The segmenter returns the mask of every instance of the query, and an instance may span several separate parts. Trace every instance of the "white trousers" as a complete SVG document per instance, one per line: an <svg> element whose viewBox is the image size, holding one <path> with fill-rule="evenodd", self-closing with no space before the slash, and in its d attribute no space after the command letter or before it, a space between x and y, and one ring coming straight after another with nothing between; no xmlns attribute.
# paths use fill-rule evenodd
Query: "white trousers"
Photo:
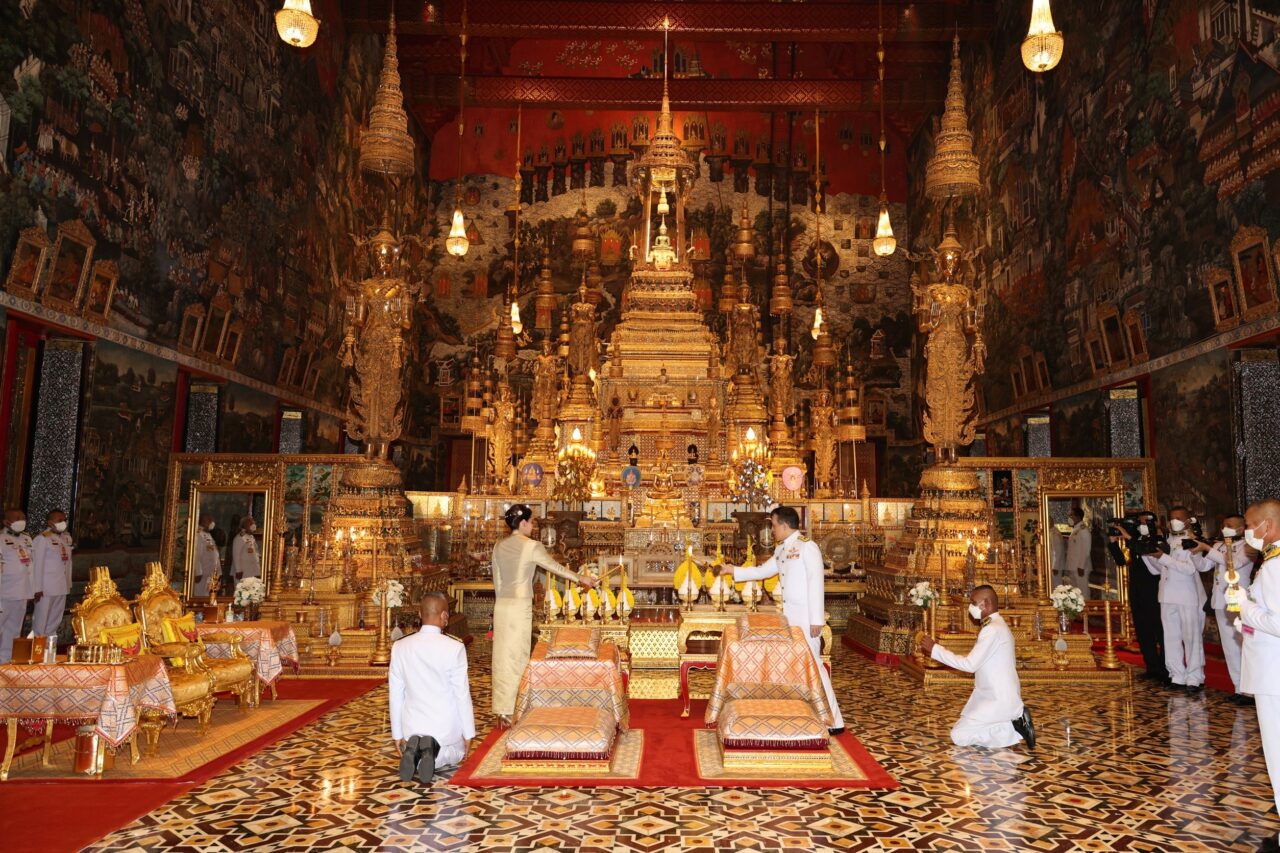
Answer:
<svg viewBox="0 0 1280 853"><path fill-rule="evenodd" d="M1022 739L1013 726L1012 721L1004 721L997 723L990 723L975 721L962 716L951 730L950 735L953 743L958 746L975 746L989 748L1004 748L1018 744Z"/></svg>
<svg viewBox="0 0 1280 853"><path fill-rule="evenodd" d="M1216 609L1215 614L1223 653L1233 687L1237 692L1240 680L1242 645L1242 634L1234 628L1233 623L1238 614L1228 612L1224 609Z"/></svg>
<svg viewBox="0 0 1280 853"><path fill-rule="evenodd" d="M1173 683L1188 686L1198 686L1204 683L1204 658L1203 635L1205 615L1202 608L1190 605L1162 604L1160 605L1164 636L1164 644L1166 667Z"/></svg>
<svg viewBox="0 0 1280 853"><path fill-rule="evenodd" d="M0 664L9 663L12 658L12 648L13 640L20 636L28 599L5 599L0 601L0 647Z"/></svg>
<svg viewBox="0 0 1280 853"><path fill-rule="evenodd" d="M56 636L63 618L66 595L50 595L46 594L35 604L32 623L32 631L38 636Z"/></svg>
<svg viewBox="0 0 1280 853"><path fill-rule="evenodd" d="M1273 790L1273 795L1278 811L1280 811L1280 695L1255 695L1256 710L1267 769Z"/></svg>
<svg viewBox="0 0 1280 853"><path fill-rule="evenodd" d="M822 679L827 701L833 717L832 728L843 728L845 724L837 701L834 693L831 678L821 659L821 637L815 638L807 636L808 629L806 626L806 638L817 663Z"/></svg>

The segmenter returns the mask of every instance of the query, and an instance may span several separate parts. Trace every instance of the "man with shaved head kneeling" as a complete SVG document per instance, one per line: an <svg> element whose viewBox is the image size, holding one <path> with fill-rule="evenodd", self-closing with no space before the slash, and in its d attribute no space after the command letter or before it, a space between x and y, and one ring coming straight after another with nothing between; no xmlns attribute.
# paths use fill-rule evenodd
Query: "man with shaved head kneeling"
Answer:
<svg viewBox="0 0 1280 853"><path fill-rule="evenodd" d="M968 612L982 626L975 644L968 656L960 656L950 651L927 635L922 639L922 648L937 662L975 675L975 689L950 734L955 745L1000 748L1013 746L1022 738L1031 749L1035 747L1035 733L1030 713L1022 701L1016 666L1014 637L998 611L998 598L992 586L982 585L972 590Z"/></svg>
<svg viewBox="0 0 1280 853"><path fill-rule="evenodd" d="M416 773L423 784L430 784L438 768L461 763L475 734L474 714L468 679L466 649L461 642L442 633L449 621L449 599L442 592L428 592L421 601L422 629L416 633L395 642L392 647L389 674L389 696L391 733L400 759L400 779L408 783Z"/></svg>

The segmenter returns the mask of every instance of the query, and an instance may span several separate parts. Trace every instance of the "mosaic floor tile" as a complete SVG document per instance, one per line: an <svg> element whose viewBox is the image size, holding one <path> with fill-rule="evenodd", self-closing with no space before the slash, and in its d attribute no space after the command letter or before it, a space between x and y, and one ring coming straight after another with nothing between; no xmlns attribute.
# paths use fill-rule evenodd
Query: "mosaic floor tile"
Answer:
<svg viewBox="0 0 1280 853"><path fill-rule="evenodd" d="M946 736L968 695L963 689L922 692L905 678L836 646L835 685L850 730L901 786L897 791L768 789L502 788L465 789L438 782L430 788L399 782L389 744L385 690L373 690L101 841L95 850L484 851L488 853L718 851L1043 851L1047 853L1134 851L1254 851L1263 836L1280 831L1262 756L1254 709L1233 706L1211 690L1197 696L1174 695L1142 682L1129 689L1034 686L1023 690L1037 720L1041 746L1031 755L1021 749L992 752L952 747ZM487 647L472 648L471 670L481 738L490 730Z"/></svg>

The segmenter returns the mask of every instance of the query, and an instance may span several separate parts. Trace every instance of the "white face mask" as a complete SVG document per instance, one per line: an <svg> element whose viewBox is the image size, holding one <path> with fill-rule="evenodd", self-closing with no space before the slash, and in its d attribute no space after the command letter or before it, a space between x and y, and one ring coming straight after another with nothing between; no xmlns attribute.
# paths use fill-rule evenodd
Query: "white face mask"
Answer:
<svg viewBox="0 0 1280 853"><path fill-rule="evenodd" d="M1138 529L1140 535L1145 536L1149 535L1150 529L1148 525L1144 524L1139 524Z"/></svg>
<svg viewBox="0 0 1280 853"><path fill-rule="evenodd" d="M1246 544L1251 548L1259 551L1264 549L1265 545L1264 540L1256 535L1255 529L1251 528L1245 530L1244 535Z"/></svg>
<svg viewBox="0 0 1280 853"><path fill-rule="evenodd" d="M1186 523L1179 519L1173 519L1170 523L1171 530L1176 533L1181 532L1185 529Z"/></svg>
<svg viewBox="0 0 1280 853"><path fill-rule="evenodd" d="M67 528L67 522L63 521L59 521L61 522L56 522L53 526L56 532L63 533Z"/></svg>
<svg viewBox="0 0 1280 853"><path fill-rule="evenodd" d="M212 531L215 527L216 526L215 522L211 521L210 521L206 528L205 527L206 531Z"/></svg>
<svg viewBox="0 0 1280 853"><path fill-rule="evenodd" d="M1223 527L1221 532L1223 536L1229 538L1233 538L1237 536L1238 532L1235 528L1231 527Z"/></svg>
<svg viewBox="0 0 1280 853"><path fill-rule="evenodd" d="M257 528L256 524L252 524L248 527L248 531L251 533L256 532Z"/></svg>
<svg viewBox="0 0 1280 853"><path fill-rule="evenodd" d="M12 522L9 526L14 533L21 533L25 530L26 524L26 520L20 520Z"/></svg>
<svg viewBox="0 0 1280 853"><path fill-rule="evenodd" d="M980 620L983 618L983 614L980 608L975 604L971 603L968 607L968 611L971 617L975 620Z"/></svg>

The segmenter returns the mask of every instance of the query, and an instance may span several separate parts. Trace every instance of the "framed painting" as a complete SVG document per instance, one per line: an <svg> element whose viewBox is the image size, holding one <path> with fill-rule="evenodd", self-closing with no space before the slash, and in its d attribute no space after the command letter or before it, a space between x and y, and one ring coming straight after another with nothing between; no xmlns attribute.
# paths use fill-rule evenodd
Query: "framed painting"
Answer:
<svg viewBox="0 0 1280 853"><path fill-rule="evenodd" d="M1018 399L1026 396L1027 390L1023 374L1021 367L1013 367L1010 372L1011 384L1013 391L1014 398Z"/></svg>
<svg viewBox="0 0 1280 853"><path fill-rule="evenodd" d="M1118 311L1114 305L1104 304L1099 309L1099 321L1102 342L1106 353L1108 363L1113 369L1126 366L1129 361L1129 354L1127 350L1124 331Z"/></svg>
<svg viewBox="0 0 1280 853"><path fill-rule="evenodd" d="M1247 322L1274 312L1277 306L1275 272L1268 246L1267 231L1259 225L1240 229L1232 240L1230 246L1239 291L1242 321Z"/></svg>
<svg viewBox="0 0 1280 853"><path fill-rule="evenodd" d="M114 261L99 260L93 263L83 310L83 316L88 319L105 323L108 319L118 277L118 267Z"/></svg>
<svg viewBox="0 0 1280 853"><path fill-rule="evenodd" d="M56 309L70 313L77 313L83 296L96 241L80 219L59 225L57 237L43 287L42 302Z"/></svg>
<svg viewBox="0 0 1280 853"><path fill-rule="evenodd" d="M1236 326L1240 323L1236 294L1231 274L1228 270L1218 267L1212 267L1205 271L1203 278L1210 297L1216 331L1224 331Z"/></svg>
<svg viewBox="0 0 1280 853"><path fill-rule="evenodd" d="M217 359L222 351L224 341L231 318L231 308L229 299L223 294L214 298L209 305L198 354L207 356L213 359Z"/></svg>
<svg viewBox="0 0 1280 853"><path fill-rule="evenodd" d="M1094 373L1100 373L1107 369L1107 361L1101 338L1096 332L1091 332L1086 339L1086 346L1091 366Z"/></svg>
<svg viewBox="0 0 1280 853"><path fill-rule="evenodd" d="M1124 313L1123 323L1131 357L1131 362L1135 364L1148 360L1149 354L1146 343L1141 312L1136 309L1130 309Z"/></svg>
<svg viewBox="0 0 1280 853"><path fill-rule="evenodd" d="M226 363L231 366L235 365L244 335L243 321L237 320L229 324L224 336L219 356Z"/></svg>
<svg viewBox="0 0 1280 853"><path fill-rule="evenodd" d="M1048 391L1051 387L1051 379L1046 359L1043 353L1037 352L1035 356L1036 371L1040 389Z"/></svg>
<svg viewBox="0 0 1280 853"><path fill-rule="evenodd" d="M202 304L192 304L185 309L179 330L177 345L180 351L190 354L194 354L199 344L207 309Z"/></svg>
<svg viewBox="0 0 1280 853"><path fill-rule="evenodd" d="M20 231L5 282L5 289L17 296L28 299L34 299L49 259L51 244L44 228L33 226Z"/></svg>

